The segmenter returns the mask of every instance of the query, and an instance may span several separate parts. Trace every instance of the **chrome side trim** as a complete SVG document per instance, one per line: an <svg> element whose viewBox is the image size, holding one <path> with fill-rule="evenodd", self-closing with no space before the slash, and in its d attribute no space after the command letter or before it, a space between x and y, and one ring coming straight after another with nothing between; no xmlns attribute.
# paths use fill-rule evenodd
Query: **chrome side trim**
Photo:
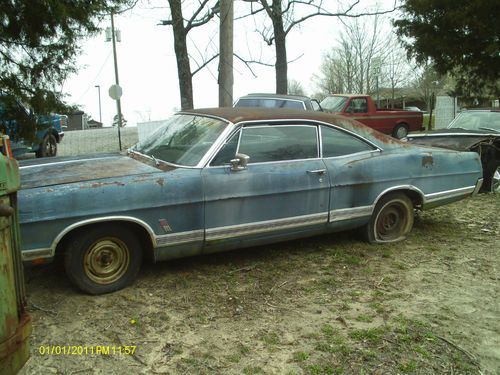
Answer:
<svg viewBox="0 0 500 375"><path fill-rule="evenodd" d="M459 196L464 195L472 194L475 190L477 185L473 185L475 186L470 186L462 188L455 189L428 194L427 194L423 197L425 198L424 203L429 203L437 201L451 198Z"/></svg>
<svg viewBox="0 0 500 375"><path fill-rule="evenodd" d="M222 227L211 228L206 230L206 240L209 241L243 236L247 235L263 233L292 228L317 224L326 224L328 219L328 212L323 212L321 213L298 216L287 218L263 221L259 222L241 224Z"/></svg>
<svg viewBox="0 0 500 375"><path fill-rule="evenodd" d="M399 186L394 186L387 189L383 191L378 195L373 204L373 207L375 207L379 200L385 195L393 191L404 190L410 190L415 192L418 193L422 201L422 203L425 203L425 195L422 190L421 190L415 186L411 185L397 185Z"/></svg>
<svg viewBox="0 0 500 375"><path fill-rule="evenodd" d="M187 243L199 241L204 241L204 229L199 229L201 230L196 230L169 234L165 235L155 236L156 243L156 247L169 246Z"/></svg>
<svg viewBox="0 0 500 375"><path fill-rule="evenodd" d="M472 194L473 196L477 195L483 184L483 178L481 178L476 182L476 186Z"/></svg>
<svg viewBox="0 0 500 375"><path fill-rule="evenodd" d="M49 258L53 257L51 248L44 248L40 249L35 249L24 251L21 252L22 260L23 262L27 262L35 259L42 258Z"/></svg>
<svg viewBox="0 0 500 375"><path fill-rule="evenodd" d="M330 217L329 222L334 222L353 219L362 217L371 216L374 208L374 204L369 206L363 206L351 208L335 209L330 211Z"/></svg>

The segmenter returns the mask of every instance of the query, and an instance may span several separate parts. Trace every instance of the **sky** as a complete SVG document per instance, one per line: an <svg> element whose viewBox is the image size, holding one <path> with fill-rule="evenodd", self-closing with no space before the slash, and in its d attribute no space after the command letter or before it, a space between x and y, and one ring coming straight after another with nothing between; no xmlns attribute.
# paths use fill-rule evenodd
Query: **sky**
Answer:
<svg viewBox="0 0 500 375"><path fill-rule="evenodd" d="M122 112L128 126L134 126L139 122L163 120L180 108L180 103L172 27L158 25L162 19L170 19L166 0L150 0L137 3L135 8L115 17L115 27L121 31L121 42L117 44L117 53L119 80L123 93L121 100ZM99 90L96 86L100 86L101 111L103 126L110 126L116 113L116 103L108 94L109 87L115 83L115 77L111 42L106 42L104 29L111 25L110 17L101 23L102 33L84 41L82 45L82 53L77 59L78 73L68 78L62 87L62 92L67 95L67 101L78 106L95 120L99 121ZM300 82L308 94L313 94L315 87L311 77L318 72L324 54L334 46L339 33L340 23L335 17L314 17L292 30L287 39L288 69L288 77ZM241 57L250 60L258 60L268 64L274 64L274 45L268 46L256 30L262 29L263 25L258 19L248 18L234 22L234 51ZM234 99L251 92L275 92L275 76L274 67L252 64L253 73L242 63L234 59L234 82L233 95ZM192 57L191 70L218 52L218 29L219 21L216 17L210 24L194 29L188 35L189 41L188 50ZM216 58L205 68L195 75L193 81L194 103L195 108L218 106L217 66L219 62ZM248 9L247 3L235 0L235 17ZM360 0L359 11L365 10L373 2L366 0Z"/></svg>

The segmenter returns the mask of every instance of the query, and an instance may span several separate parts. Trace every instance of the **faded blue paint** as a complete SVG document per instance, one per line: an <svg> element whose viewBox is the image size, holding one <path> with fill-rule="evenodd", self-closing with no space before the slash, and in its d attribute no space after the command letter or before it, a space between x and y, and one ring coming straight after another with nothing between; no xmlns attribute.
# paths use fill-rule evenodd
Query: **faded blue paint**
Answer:
<svg viewBox="0 0 500 375"><path fill-rule="evenodd" d="M163 171L152 162L142 162L125 155L102 155L79 160L72 158L53 158L49 161L27 161L21 169L23 190L19 192L20 215L24 252L51 249L43 256L51 258L58 242L76 226L99 220L129 220L149 233L151 245L155 245L155 259L160 260L296 238L363 225L367 223L378 199L390 190L401 190L410 194L419 208L431 207L470 196L474 187L482 175L481 165L477 154L413 146L396 141L340 118L340 126L364 137L377 147L374 151L332 158L249 164L246 170L232 171L229 166L219 167L199 166L195 168L172 167L170 171ZM308 123L313 125L330 118L317 114L317 121L299 120L301 124ZM323 174L310 171L326 170ZM225 131L222 136L229 136L230 131ZM229 124L230 128L240 126Z"/></svg>

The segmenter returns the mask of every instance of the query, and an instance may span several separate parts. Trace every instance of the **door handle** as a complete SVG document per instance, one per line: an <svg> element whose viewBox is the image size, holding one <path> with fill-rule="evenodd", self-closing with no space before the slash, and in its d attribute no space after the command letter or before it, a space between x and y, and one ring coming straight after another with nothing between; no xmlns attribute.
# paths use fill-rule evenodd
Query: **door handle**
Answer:
<svg viewBox="0 0 500 375"><path fill-rule="evenodd" d="M309 174L313 174L324 175L326 173L326 169L319 169L315 170L308 170L307 173Z"/></svg>
<svg viewBox="0 0 500 375"><path fill-rule="evenodd" d="M7 217L11 216L14 212L14 210L11 206L4 204L0 204L0 217Z"/></svg>

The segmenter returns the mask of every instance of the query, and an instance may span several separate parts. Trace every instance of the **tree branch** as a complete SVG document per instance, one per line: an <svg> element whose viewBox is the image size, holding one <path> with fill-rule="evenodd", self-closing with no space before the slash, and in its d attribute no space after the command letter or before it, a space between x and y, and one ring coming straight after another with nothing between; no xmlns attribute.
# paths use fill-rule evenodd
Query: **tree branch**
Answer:
<svg viewBox="0 0 500 375"><path fill-rule="evenodd" d="M195 70L190 74L193 76L201 70L206 66L212 61L219 56L219 53L217 53L217 54L213 56L209 59L204 62L203 64L198 66L196 70Z"/></svg>

